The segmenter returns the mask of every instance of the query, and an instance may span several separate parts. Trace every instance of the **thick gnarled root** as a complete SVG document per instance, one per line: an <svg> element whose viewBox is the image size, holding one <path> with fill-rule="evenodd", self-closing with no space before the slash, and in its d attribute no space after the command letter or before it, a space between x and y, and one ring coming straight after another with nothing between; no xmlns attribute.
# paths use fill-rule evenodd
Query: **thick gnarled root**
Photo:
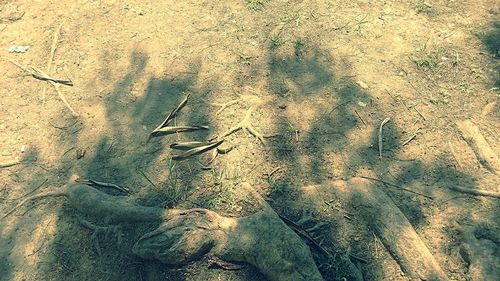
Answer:
<svg viewBox="0 0 500 281"><path fill-rule="evenodd" d="M313 280L323 280L315 264L308 246L289 228L281 220L277 214L267 209L246 217L232 218L221 216L211 210L198 209L194 210L179 211L178 215L160 225L158 229L143 236L133 247L133 252L142 258L159 260L169 265L178 266L199 258L205 254L212 254L223 260L231 262L246 262L256 267L271 280L276 281Z"/></svg>

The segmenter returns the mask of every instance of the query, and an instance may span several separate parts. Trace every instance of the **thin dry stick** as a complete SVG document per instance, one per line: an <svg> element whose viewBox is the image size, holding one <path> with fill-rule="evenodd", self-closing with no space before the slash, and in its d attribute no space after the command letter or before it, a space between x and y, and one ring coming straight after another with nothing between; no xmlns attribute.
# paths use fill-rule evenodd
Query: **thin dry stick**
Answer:
<svg viewBox="0 0 500 281"><path fill-rule="evenodd" d="M53 85L57 92L60 98L66 106L71 112L74 117L78 117L79 116L74 109L70 106L65 97L59 88L59 84L56 83L52 81L47 81L52 85Z"/></svg>
<svg viewBox="0 0 500 281"><path fill-rule="evenodd" d="M52 72L52 64L56 49L59 35L61 29L64 22L62 22L56 30L54 34L54 37L52 43L51 50L47 65L47 72L50 73ZM46 89L45 85L43 88L42 96L42 100L45 101Z"/></svg>
<svg viewBox="0 0 500 281"><path fill-rule="evenodd" d="M49 179L45 179L44 181L32 190L25 194L19 197L11 199L12 200L18 200L27 196L33 193L45 184L48 180Z"/></svg>
<svg viewBox="0 0 500 281"><path fill-rule="evenodd" d="M306 230L298 224L284 216L280 215L278 215L283 222L285 222L288 226L302 237L309 241L313 245L321 252L327 256L332 256L335 254L333 254L325 248L310 235L308 230ZM351 254L347 254L352 258L355 259L364 263L367 263L367 260L357 256Z"/></svg>
<svg viewBox="0 0 500 281"><path fill-rule="evenodd" d="M0 220L4 219L16 210L27 202L37 199L41 198L50 197L67 196L67 191L50 191L45 193L41 193L27 197L20 202L11 209L1 216L0 215Z"/></svg>
<svg viewBox="0 0 500 281"><path fill-rule="evenodd" d="M224 110L228 107L235 104L239 102L239 100L233 100L228 102L227 102L223 104L213 103L212 105L218 106L222 107L216 112L216 115L218 115Z"/></svg>
<svg viewBox="0 0 500 281"><path fill-rule="evenodd" d="M474 195L484 196L496 198L500 198L500 194L499 192L483 190L474 189L457 186L451 186L450 189L457 191Z"/></svg>
<svg viewBox="0 0 500 281"><path fill-rule="evenodd" d="M366 176L360 176L358 177L363 178L379 182L384 184L390 186L396 187L400 189L417 195L422 196L429 199L434 200L434 198L428 195L417 192L403 187L392 183L390 183L380 179L368 177Z"/></svg>
<svg viewBox="0 0 500 281"><path fill-rule="evenodd" d="M390 118L387 118L383 120L380 126L378 136L379 155L379 158L382 158L383 140L382 139L383 127L386 123L390 121Z"/></svg>
<svg viewBox="0 0 500 281"><path fill-rule="evenodd" d="M21 163L21 160L19 159L15 159L11 160L8 160L4 162L0 162L0 168L4 168L16 165Z"/></svg>
<svg viewBox="0 0 500 281"><path fill-rule="evenodd" d="M55 82L57 79L47 79L43 81L46 81L52 85L56 90L60 98L68 109L69 109L74 117L78 117L79 115L73 109L69 104L59 88L59 84ZM33 72L33 71L10 59L9 60L10 62L17 66L24 71L29 73L35 77L36 79L37 75L38 74ZM37 72L41 75L43 76L50 77L42 71L38 69L37 68Z"/></svg>
<svg viewBox="0 0 500 281"><path fill-rule="evenodd" d="M363 124L364 125L366 126L366 124L359 114L356 110L354 110L356 114Z"/></svg>
<svg viewBox="0 0 500 281"><path fill-rule="evenodd" d="M143 176L151 185L157 189L159 188L147 177L147 176L144 172L139 170L139 171Z"/></svg>
<svg viewBox="0 0 500 281"><path fill-rule="evenodd" d="M415 134L417 133L414 134L409 138L405 141L403 142L401 146L405 146L406 145L414 139L415 139L417 135Z"/></svg>

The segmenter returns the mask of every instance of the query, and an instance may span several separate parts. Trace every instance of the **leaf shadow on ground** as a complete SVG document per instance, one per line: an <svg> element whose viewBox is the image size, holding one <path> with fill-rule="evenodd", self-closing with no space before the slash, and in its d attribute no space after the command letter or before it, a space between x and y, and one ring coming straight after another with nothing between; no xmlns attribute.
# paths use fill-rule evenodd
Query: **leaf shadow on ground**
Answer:
<svg viewBox="0 0 500 281"><path fill-rule="evenodd" d="M384 128L384 157L380 159L378 153L378 126L385 117L382 106L370 95L369 90L361 89L355 82L348 62L342 58L334 58L308 41L294 47L292 52L284 55L274 48L268 50L268 65L261 66L269 71L268 91L284 102L309 102L315 117L306 130L297 133L293 125L296 121L283 114L279 115L275 123L279 136L270 141L270 157L289 171L279 178L269 181L273 207L279 212L297 220L304 207L300 202L300 190L293 187L309 184L319 184L334 179L345 179L367 172L400 187L417 183L418 191L433 196L436 192L433 186L418 185L423 178L446 185L468 182L471 187L476 185L475 177L450 166L445 155L430 165L415 159L399 159L402 139L397 123L388 123ZM204 100L215 87L210 81L201 86L197 86L199 63L195 61L190 67L192 74L182 74L166 77L146 77L146 91L143 97L134 96L132 87L144 77L149 58L138 50L131 54L129 70L103 100L106 110L109 133L96 140L95 149L77 171L83 177L125 185L131 189L135 202L148 206L171 207L188 197L201 170L191 166L192 162L180 162L173 167L166 145L169 141L158 137L146 143L147 136L184 97L184 92L197 93L177 121L188 124L203 124L211 118ZM58 227L66 232L56 232L52 246L42 256L47 258L42 266L49 276L57 280L83 280L89 277L105 280L123 280L124 275L133 280L150 279L184 280L182 270L173 270L156 262L139 260L130 252L131 246L138 237L156 225L124 225L118 234L93 236L93 231L82 227L78 222L79 215L66 205L58 216L70 217L70 221L58 220ZM380 279L377 272L383 265L373 254L366 241L354 242L336 229L334 224L327 229L331 234L325 244L334 251L350 252L371 261L369 279ZM383 186L415 228L427 222L422 207L433 203L420 196L399 190L393 187ZM345 268L339 266L332 271L322 270L327 281L340 279ZM69 155L64 166L53 168L63 177L70 177ZM0 266L6 277L11 278L13 273L9 268L9 257L4 257ZM204 140L209 135L205 132L190 135L189 139ZM78 138L80 128L75 128L70 137L75 142ZM40 180L34 175L27 185L35 186ZM16 236L16 227L12 227L7 236ZM175 182L171 179L173 169L178 169ZM103 223L95 218L85 218L96 224ZM36 172L26 170L26 180ZM388 172L392 166L397 166L396 172ZM359 102L366 103L369 107L359 107Z"/></svg>
<svg viewBox="0 0 500 281"><path fill-rule="evenodd" d="M188 92L195 93L188 104L179 115L176 122L188 124L205 125L207 114L204 108L199 106L199 94L209 92L211 89L195 87L199 65L195 62L190 67L192 74L161 77L147 77L145 72L149 58L147 54L136 50L130 56L129 70L115 85L112 91L102 98L106 111L107 133L96 140L88 159L79 167L78 172L81 177L112 183L128 187L131 192L132 201L140 205L160 207L172 207L186 198L193 188L192 184L197 178L200 169L189 167L188 163L172 163L167 144L177 137L171 136L154 138L147 142L148 134L165 119L168 113L176 107ZM65 229L71 228L72 235L60 233L55 237L52 251L56 258L52 264L57 270L49 274L59 280L84 280L97 274L104 280L123 280L124 275L133 280L159 280L166 278L170 280L184 280L182 271L174 270L154 261L145 261L135 257L131 251L132 245L138 238L149 230L156 228L156 224L123 224L108 233L96 233L78 223L80 219L87 220L96 225L107 226L106 222L99 218L83 217L75 212L69 205L62 208L61 216L72 218L70 222L60 220ZM147 81L144 95L139 97L134 94L133 88L142 81ZM186 138L200 140L206 138L206 133L192 133ZM184 169L189 169L191 173L183 173Z"/></svg>
<svg viewBox="0 0 500 281"><path fill-rule="evenodd" d="M486 33L482 41L487 49L493 56L497 60L493 62L495 66L493 73L494 77L493 78L495 87L500 87L500 63L497 62L500 58L500 21L495 21L497 22L493 22L491 30Z"/></svg>
<svg viewBox="0 0 500 281"><path fill-rule="evenodd" d="M270 47L268 57L269 81L269 91L278 98L293 101L309 101L298 110L306 112L313 109L315 117L306 130L299 132L294 124L295 120L285 113L278 116L276 127L280 135L272 141L270 150L274 161L281 167L288 171L278 178L268 180L273 205L279 212L296 220L300 219L304 211L312 211L321 220L321 210L313 210L300 202L301 192L296 186L325 183L334 179L348 179L354 176L369 176L393 184L389 185L374 181L373 184L386 191L414 227L418 229L428 223L423 208L437 203L419 195L403 191L396 186L409 188L416 192L432 196L440 192L433 187L422 182L439 182L444 186L467 182L469 186L476 186L476 177L448 166L450 162L438 159L431 165L417 159L400 159L403 139L397 120L387 123L383 130L383 157L379 158L378 143L378 129L382 120L392 114L370 95L370 90L360 88L352 78L354 76L348 62L341 58L332 58L327 51L315 47L313 43L306 41L299 54L296 49L284 54L278 54L276 48ZM350 224L340 215L327 231L330 239L326 242L333 252L348 252L366 258L370 263L364 270L367 279L376 280L383 277L380 272L385 265L373 255L369 239L353 242L354 228L348 227L350 234L346 236L345 229L336 229L337 226ZM324 277L328 280L341 280L349 270L341 265L322 268ZM356 202L344 202L343 206L355 205ZM331 222L332 218L322 217Z"/></svg>

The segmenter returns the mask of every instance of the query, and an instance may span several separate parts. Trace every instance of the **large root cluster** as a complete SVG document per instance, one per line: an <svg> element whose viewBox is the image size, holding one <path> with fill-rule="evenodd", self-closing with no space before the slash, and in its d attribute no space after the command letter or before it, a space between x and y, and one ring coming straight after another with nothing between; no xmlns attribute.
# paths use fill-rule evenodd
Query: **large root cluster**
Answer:
<svg viewBox="0 0 500 281"><path fill-rule="evenodd" d="M263 210L248 216L239 218L222 216L207 209L165 209L140 206L127 201L127 197L112 196L91 187L81 184L74 184L57 191L44 192L26 198L0 218L4 219L26 203L33 200L51 196L62 196L67 198L70 205L84 214L93 216L108 222L139 222L156 221L160 222L159 228L142 236L133 247L133 252L144 259L156 259L166 264L174 266L181 266L190 261L196 260L207 254L216 256L223 260L230 262L245 262L254 266L272 281L312 280L323 280L315 264L309 248L296 233L291 230L255 191L247 184L243 184L246 189L250 191L263 206Z"/></svg>

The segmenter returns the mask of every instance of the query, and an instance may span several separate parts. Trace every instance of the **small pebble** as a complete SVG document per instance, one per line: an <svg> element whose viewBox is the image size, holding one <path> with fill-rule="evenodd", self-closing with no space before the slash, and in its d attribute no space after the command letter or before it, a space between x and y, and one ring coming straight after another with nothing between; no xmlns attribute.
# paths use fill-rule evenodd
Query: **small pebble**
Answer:
<svg viewBox="0 0 500 281"><path fill-rule="evenodd" d="M357 104L362 107L366 107L366 103L359 101Z"/></svg>
<svg viewBox="0 0 500 281"><path fill-rule="evenodd" d="M364 82L360 80L358 81L357 82L357 83L360 87L364 89L368 89L368 85Z"/></svg>

